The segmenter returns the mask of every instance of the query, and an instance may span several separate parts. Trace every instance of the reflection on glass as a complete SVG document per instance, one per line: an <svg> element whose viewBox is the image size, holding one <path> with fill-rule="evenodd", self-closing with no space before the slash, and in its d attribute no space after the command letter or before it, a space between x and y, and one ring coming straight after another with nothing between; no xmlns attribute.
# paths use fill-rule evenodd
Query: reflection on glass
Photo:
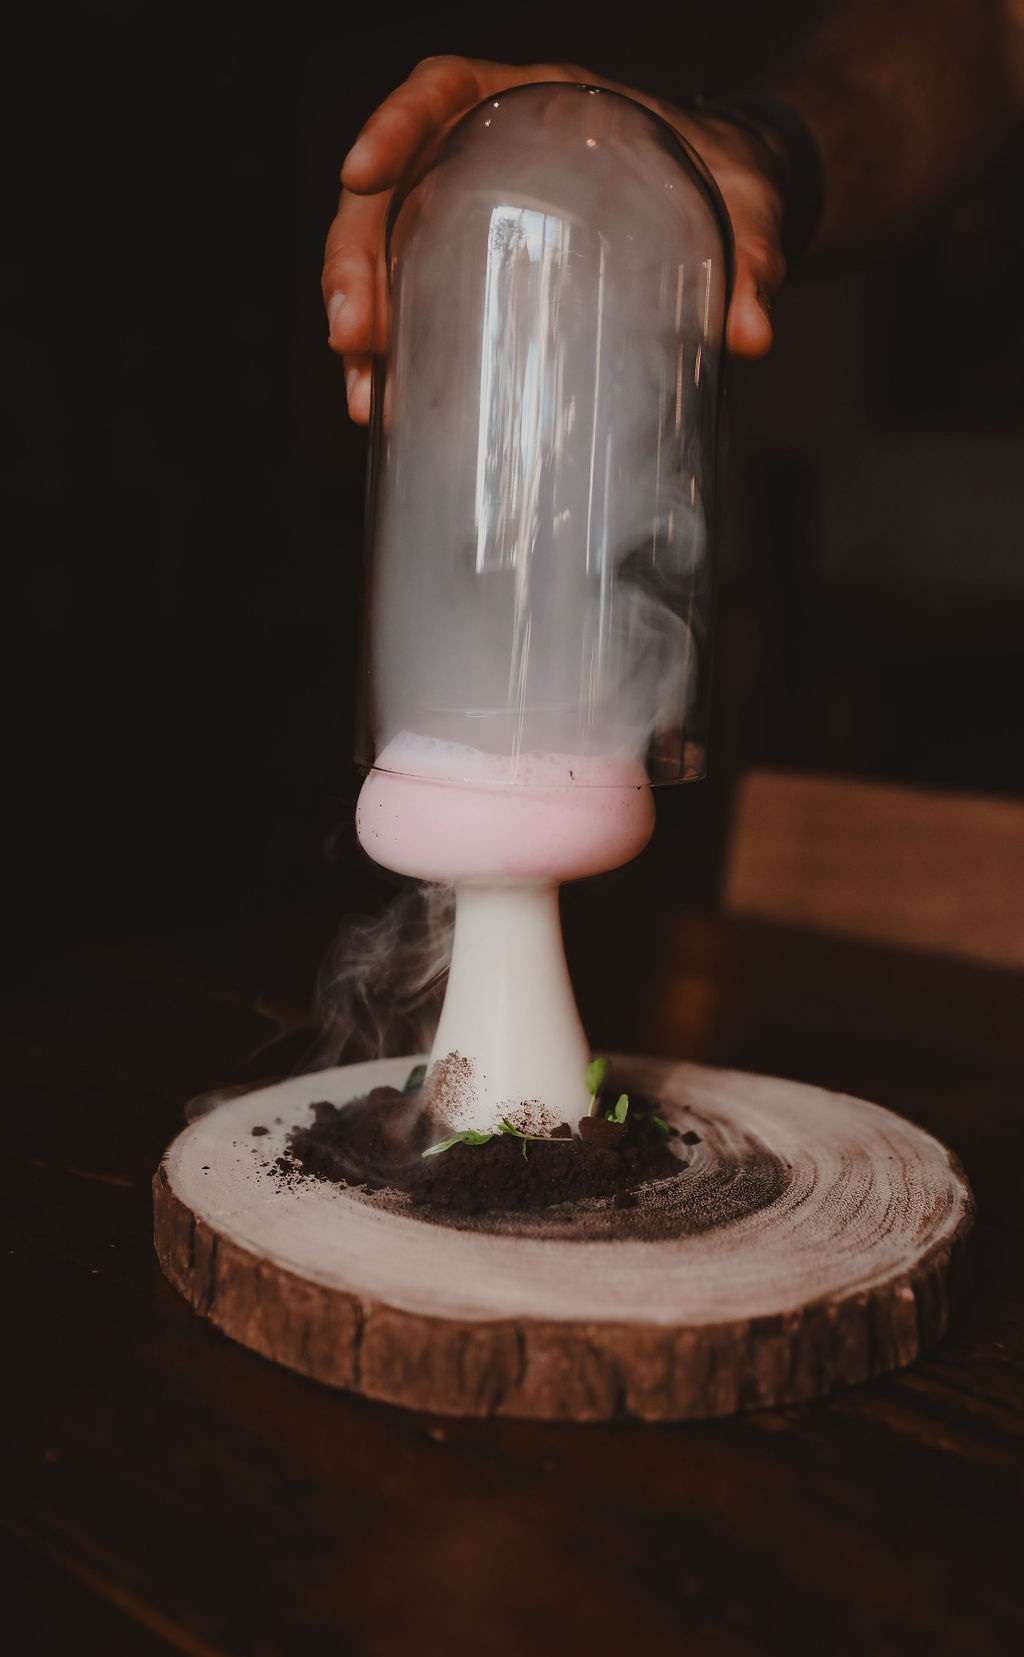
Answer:
<svg viewBox="0 0 1024 1657"><path fill-rule="evenodd" d="M376 382L365 758L385 768L465 779L482 753L506 782L526 781L540 756L557 756L575 783L628 775L662 782L701 774L703 755L719 375L728 279L727 230L719 201L699 164L659 118L616 93L556 85L516 89L482 105L452 131L431 169L404 195L389 226L390 349Z"/></svg>

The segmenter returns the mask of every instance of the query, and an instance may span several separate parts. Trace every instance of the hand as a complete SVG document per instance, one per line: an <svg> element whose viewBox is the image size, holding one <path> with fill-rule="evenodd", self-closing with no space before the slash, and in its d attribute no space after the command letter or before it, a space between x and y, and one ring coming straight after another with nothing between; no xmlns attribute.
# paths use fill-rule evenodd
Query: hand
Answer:
<svg viewBox="0 0 1024 1657"><path fill-rule="evenodd" d="M757 139L730 122L692 114L571 65L513 66L457 57L436 57L422 62L371 116L343 164L340 207L328 234L322 282L331 348L344 357L349 413L358 424L368 422L372 355L384 351L382 287L385 277L380 265L381 226L395 185L413 158L427 154L462 115L486 97L515 85L554 81L591 84L626 93L667 119L699 151L720 189L732 222L736 246L735 285L726 324L726 346L735 356L760 357L772 347L770 304L784 280L785 264L780 245L783 204Z"/></svg>

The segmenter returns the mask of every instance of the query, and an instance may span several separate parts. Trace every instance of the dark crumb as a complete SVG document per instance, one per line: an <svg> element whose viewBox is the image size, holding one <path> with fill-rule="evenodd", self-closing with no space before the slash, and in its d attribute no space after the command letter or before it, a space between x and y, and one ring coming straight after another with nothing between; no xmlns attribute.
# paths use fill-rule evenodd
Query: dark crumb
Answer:
<svg viewBox="0 0 1024 1657"><path fill-rule="evenodd" d="M254 1126L251 1131L252 1137L264 1136L269 1133L269 1129L265 1126Z"/></svg>
<svg viewBox="0 0 1024 1657"><path fill-rule="evenodd" d="M701 1142L700 1136L691 1129L681 1135L681 1142L688 1145L693 1145Z"/></svg>
<svg viewBox="0 0 1024 1657"><path fill-rule="evenodd" d="M615 1148L623 1145L629 1131L628 1120L620 1123L595 1115L582 1117L578 1125L581 1138L587 1144Z"/></svg>
<svg viewBox="0 0 1024 1657"><path fill-rule="evenodd" d="M303 1173L333 1183L374 1191L387 1188L404 1193L413 1204L464 1215L533 1210L585 1199L611 1199L620 1209L636 1206L636 1190L646 1182L676 1176L685 1164L667 1147L665 1134L649 1118L658 1111L656 1102L635 1098L624 1124L609 1122L604 1114L615 1100L600 1100L599 1113L581 1120L579 1138L563 1122L550 1136L525 1140L500 1133L481 1146L457 1145L426 1160L421 1153L439 1138L415 1091L405 1095L392 1088L377 1088L367 1096L336 1107L323 1100L313 1105L311 1125L293 1129L288 1138L288 1155L276 1161L277 1173L289 1178Z"/></svg>

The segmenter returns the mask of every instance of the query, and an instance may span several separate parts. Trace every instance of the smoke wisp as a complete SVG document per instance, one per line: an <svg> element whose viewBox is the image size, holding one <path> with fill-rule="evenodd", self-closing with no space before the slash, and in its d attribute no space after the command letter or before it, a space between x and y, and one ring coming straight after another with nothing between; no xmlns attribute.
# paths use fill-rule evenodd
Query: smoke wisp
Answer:
<svg viewBox="0 0 1024 1657"><path fill-rule="evenodd" d="M315 1063L315 1068L429 1050L440 1012L451 954L454 919L454 894L450 886L420 884L402 892L376 916L346 920L318 977L317 1000L323 1033Z"/></svg>

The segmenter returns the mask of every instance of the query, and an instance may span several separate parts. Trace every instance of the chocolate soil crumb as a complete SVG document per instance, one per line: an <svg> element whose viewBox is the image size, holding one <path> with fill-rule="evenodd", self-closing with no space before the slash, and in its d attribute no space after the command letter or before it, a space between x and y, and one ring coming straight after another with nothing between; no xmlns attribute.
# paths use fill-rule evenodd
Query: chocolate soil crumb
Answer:
<svg viewBox="0 0 1024 1657"><path fill-rule="evenodd" d="M293 1129L288 1139L289 1158L277 1159L280 1174L301 1172L336 1184L402 1191L415 1203L466 1215L534 1210L583 1199L611 1199L619 1209L636 1205L636 1190L646 1182L676 1176L686 1164L667 1147L665 1135L649 1118L658 1111L656 1103L639 1098L632 1101L626 1123L619 1125L585 1117L579 1125L587 1137L574 1137L568 1124L562 1124L547 1138L526 1140L499 1134L483 1145L457 1144L437 1156L424 1159L422 1153L439 1135L418 1103L418 1093L403 1094L391 1087L378 1087L366 1096L337 1107L324 1100L313 1105L311 1125ZM615 1099L601 1100L600 1109L610 1109Z"/></svg>

